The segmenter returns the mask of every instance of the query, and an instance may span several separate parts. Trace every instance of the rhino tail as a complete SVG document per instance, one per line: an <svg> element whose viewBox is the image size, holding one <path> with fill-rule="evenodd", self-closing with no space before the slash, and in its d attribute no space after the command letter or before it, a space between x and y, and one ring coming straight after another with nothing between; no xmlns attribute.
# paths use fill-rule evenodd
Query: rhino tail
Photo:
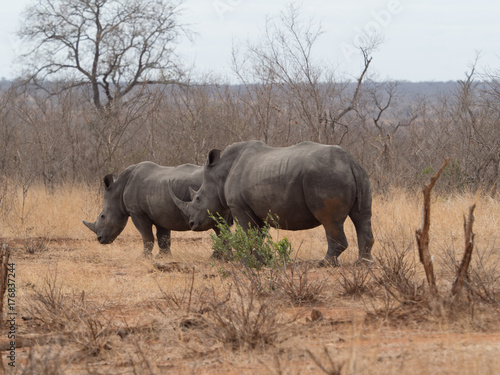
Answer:
<svg viewBox="0 0 500 375"><path fill-rule="evenodd" d="M359 168L356 167L358 166L351 166L351 168L355 182L356 188L356 194L357 208L358 212L361 212L362 208L362 198L364 195L364 185L362 182L363 177L360 174Z"/></svg>

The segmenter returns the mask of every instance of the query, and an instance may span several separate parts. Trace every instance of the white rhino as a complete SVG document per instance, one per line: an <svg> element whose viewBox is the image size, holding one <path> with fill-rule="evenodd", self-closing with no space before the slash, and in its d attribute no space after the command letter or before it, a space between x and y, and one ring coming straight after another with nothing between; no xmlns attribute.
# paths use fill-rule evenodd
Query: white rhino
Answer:
<svg viewBox="0 0 500 375"><path fill-rule="evenodd" d="M201 185L203 177L203 168L192 164L186 164L175 167L160 166L151 162L142 162L127 168L115 179L114 175L109 174L104 177L104 206L96 221L92 223L86 221L82 222L97 235L98 241L102 244L112 243L125 227L130 216L135 226L142 236L144 247L143 254L147 257L151 256L154 245L153 224L156 228L159 251L158 256L170 256L171 231L185 231L190 230L188 219L172 200L169 193L170 190L183 199L190 199L190 189L198 189ZM215 227L215 223L204 228L208 230Z"/></svg>
<svg viewBox="0 0 500 375"><path fill-rule="evenodd" d="M262 226L269 213L278 217L277 223L282 229L293 230L309 229L321 225L325 228L328 245L326 256L322 263L337 265L339 256L348 246L343 226L348 215L356 227L359 249L359 261L371 261L371 249L374 242L371 225L371 208L372 200L369 178L365 170L341 147L305 142L290 147L276 148L270 147L258 141L236 143L226 148L222 154L220 150L211 150L203 172L203 181L199 190L187 201L171 189L170 194L174 202L189 219L189 225L192 230L206 230L215 224L209 214L232 215L244 229L249 225Z"/></svg>

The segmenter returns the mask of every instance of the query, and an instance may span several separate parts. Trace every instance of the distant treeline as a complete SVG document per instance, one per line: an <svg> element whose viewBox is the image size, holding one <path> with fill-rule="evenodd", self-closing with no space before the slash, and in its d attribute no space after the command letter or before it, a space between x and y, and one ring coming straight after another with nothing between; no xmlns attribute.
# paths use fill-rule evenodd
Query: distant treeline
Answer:
<svg viewBox="0 0 500 375"><path fill-rule="evenodd" d="M19 86L7 80L0 81L0 163L2 186L30 186L35 183L43 183L50 189L65 182L98 184L106 173L118 173L130 164L148 160L165 165L188 163L203 164L210 148L223 148L234 142L257 139L274 146L285 146L308 140L330 144L338 144L350 152L369 172L375 191L383 192L393 185L416 190L450 156L451 161L440 183L445 190L482 189L489 194L495 195L499 177L500 149L500 87L495 81L477 82L470 77L460 82L381 82L365 81L359 86L348 82L277 84L254 84L230 85L218 83L203 84L155 85L136 90L120 103L101 109L93 107L90 92L85 87L49 94L42 88Z"/></svg>

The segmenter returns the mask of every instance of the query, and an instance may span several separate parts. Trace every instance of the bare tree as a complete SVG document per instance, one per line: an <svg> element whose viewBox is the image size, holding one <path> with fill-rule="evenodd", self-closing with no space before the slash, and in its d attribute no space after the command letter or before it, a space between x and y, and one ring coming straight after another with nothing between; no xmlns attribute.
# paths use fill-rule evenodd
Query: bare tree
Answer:
<svg viewBox="0 0 500 375"><path fill-rule="evenodd" d="M381 82L371 81L368 88L366 90L369 100L367 104L372 110L365 109L365 113L370 113L372 120L376 130L376 140L373 144L380 154L374 162L383 172L382 177L385 173L389 179L394 178L395 163L399 162L398 158L393 153L393 142L397 132L402 129L408 127L417 120L423 104L420 101L416 100L406 108L405 114L397 114L391 113L392 106L399 101L398 82L392 81L383 81ZM408 153L408 148L404 150Z"/></svg>
<svg viewBox="0 0 500 375"><path fill-rule="evenodd" d="M47 81L64 83L57 85L58 90L80 87L89 87L93 104L100 110L118 102L138 86L178 81L181 73L174 54L174 43L182 34L186 35L186 29L178 22L179 2L167 0L39 0L28 8L24 14L24 21L18 33L27 49L21 57L25 70L23 74L29 83L34 83L49 91L56 90Z"/></svg>
<svg viewBox="0 0 500 375"><path fill-rule="evenodd" d="M344 122L348 114L356 113L362 86L372 59L371 55L381 42L377 36L364 40L365 45L360 47L364 60L363 68L353 87L349 80L336 77L335 70L314 60L313 52L322 33L321 26L311 20L303 22L300 16L300 7L292 3L276 18L267 19L265 33L259 43L247 43L245 50L233 49L233 69L239 80L246 86L249 99L245 101L259 117L266 142L270 131L271 123L275 117L280 116L295 128L285 132L287 141L294 141L308 139L325 143L341 143L349 127ZM297 137L288 137L294 130ZM293 110L291 115L287 110ZM262 105L266 106L261 112Z"/></svg>
<svg viewBox="0 0 500 375"><path fill-rule="evenodd" d="M456 148L456 159L455 168L462 185L470 185L474 188L482 187L490 192L491 196L495 196L499 179L500 165L500 138L498 134L498 122L500 118L500 111L498 105L498 78L493 75L486 76L484 81L477 80L478 73L476 71L477 58L465 75L465 79L458 81L458 85L452 96L452 113L457 131Z"/></svg>

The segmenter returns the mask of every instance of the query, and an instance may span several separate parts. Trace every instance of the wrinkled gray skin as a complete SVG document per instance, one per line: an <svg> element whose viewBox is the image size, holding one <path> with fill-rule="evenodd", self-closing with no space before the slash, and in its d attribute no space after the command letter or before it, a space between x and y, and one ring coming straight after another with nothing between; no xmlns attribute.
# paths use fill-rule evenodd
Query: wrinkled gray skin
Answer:
<svg viewBox="0 0 500 375"><path fill-rule="evenodd" d="M103 209L94 223L83 221L87 227L97 234L98 241L102 244L111 244L125 227L129 216L142 236L145 256L151 256L154 245L153 224L156 228L158 244L160 250L158 256L170 256L171 231L186 231L190 229L187 217L179 210L170 197L169 190L173 191L175 195L185 200L190 199L190 189L198 189L202 183L203 171L202 167L189 164L173 167L160 166L151 162L141 162L124 170L115 181L114 175L109 174L104 177L104 204ZM215 226L206 225L205 229L209 229Z"/></svg>
<svg viewBox="0 0 500 375"><path fill-rule="evenodd" d="M338 257L348 246L343 226L348 215L356 227L359 249L359 261L371 261L371 249L374 242L371 226L371 192L369 178L365 170L345 151L339 147L307 142L284 148L272 148L259 141L248 141L234 144L226 148L222 154L219 150L211 150L204 169L203 182L200 189L193 196L191 201L186 202L179 196L173 196L174 201L189 219L189 224L192 230L205 230L214 224L207 211L224 215L230 212L244 229L250 224L254 226L262 226L269 212L279 217L278 224L282 229L293 230L303 230L323 225L327 235L328 249L322 264L338 265Z"/></svg>

